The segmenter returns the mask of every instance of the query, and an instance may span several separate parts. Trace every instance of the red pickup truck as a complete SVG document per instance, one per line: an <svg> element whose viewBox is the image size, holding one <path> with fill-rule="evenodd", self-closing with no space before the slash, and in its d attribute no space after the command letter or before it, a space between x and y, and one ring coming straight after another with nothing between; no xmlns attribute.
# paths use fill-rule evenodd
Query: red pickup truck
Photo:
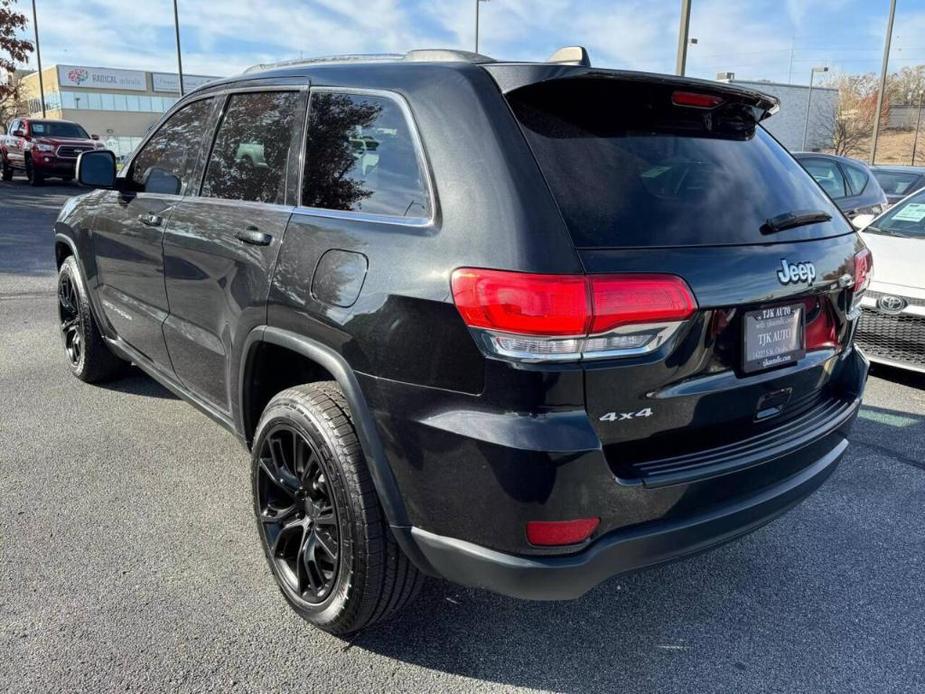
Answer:
<svg viewBox="0 0 925 694"><path fill-rule="evenodd" d="M18 118L11 121L5 135L0 135L0 174L5 182L11 180L15 171L23 171L32 185L41 185L45 178L56 177L68 182L74 177L77 158L82 151L105 148L96 135L90 135L77 123L60 120Z"/></svg>

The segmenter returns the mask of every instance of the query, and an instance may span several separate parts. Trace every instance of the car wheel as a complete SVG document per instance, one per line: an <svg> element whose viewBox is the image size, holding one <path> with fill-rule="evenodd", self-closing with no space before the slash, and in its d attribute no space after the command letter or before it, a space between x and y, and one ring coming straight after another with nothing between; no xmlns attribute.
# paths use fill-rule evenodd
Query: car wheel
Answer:
<svg viewBox="0 0 925 694"><path fill-rule="evenodd" d="M3 167L0 167L0 176L2 176L2 180L7 182L12 180L13 176L13 170L4 159L0 163Z"/></svg>
<svg viewBox="0 0 925 694"><path fill-rule="evenodd" d="M343 394L334 382L320 382L284 390L271 400L261 417L252 451L252 478L255 514L262 545L274 578L289 604L309 622L326 631L337 634L352 633L388 617L416 597L424 578L399 548L384 518Z"/></svg>
<svg viewBox="0 0 925 694"><path fill-rule="evenodd" d="M25 163L25 168L28 181L32 186L41 186L44 180L42 175L34 170L31 160L32 159L26 158Z"/></svg>
<svg viewBox="0 0 925 694"><path fill-rule="evenodd" d="M126 363L111 352L100 334L92 313L76 259L72 256L66 258L59 271L58 280L58 304L59 324L69 365L73 374L82 381L93 383L111 379L120 374Z"/></svg>

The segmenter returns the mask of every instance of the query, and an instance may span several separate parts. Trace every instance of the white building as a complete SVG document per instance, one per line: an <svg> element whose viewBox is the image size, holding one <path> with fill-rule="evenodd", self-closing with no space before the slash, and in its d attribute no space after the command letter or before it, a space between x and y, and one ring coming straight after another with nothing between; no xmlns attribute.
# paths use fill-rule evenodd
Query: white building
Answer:
<svg viewBox="0 0 925 694"><path fill-rule="evenodd" d="M785 146L792 151L829 149L832 145L835 116L838 103L838 89L813 86L810 100L810 91L809 86L778 83L767 81L748 81L735 79L733 73L720 73L718 80L762 92L777 97L780 102L780 111L762 123L767 130ZM806 130L806 138L805 147L803 141L804 129ZM809 111L809 119L807 128L807 115Z"/></svg>

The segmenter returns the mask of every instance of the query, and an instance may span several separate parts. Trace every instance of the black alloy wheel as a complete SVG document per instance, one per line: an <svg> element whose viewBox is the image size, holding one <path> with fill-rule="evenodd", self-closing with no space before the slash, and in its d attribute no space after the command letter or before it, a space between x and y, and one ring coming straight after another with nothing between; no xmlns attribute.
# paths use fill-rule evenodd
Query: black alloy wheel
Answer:
<svg viewBox="0 0 925 694"><path fill-rule="evenodd" d="M80 304L80 297L73 277L69 274L63 274L59 280L58 295L58 307L60 328L63 334L65 349L72 367L79 367L84 350L83 341L84 328Z"/></svg>
<svg viewBox="0 0 925 694"><path fill-rule="evenodd" d="M330 477L324 459L311 441L289 425L280 422L265 436L261 447L257 477L258 513L264 538L281 583L293 599L316 606L327 599L336 585L341 563L341 542L335 498L329 483Z"/></svg>

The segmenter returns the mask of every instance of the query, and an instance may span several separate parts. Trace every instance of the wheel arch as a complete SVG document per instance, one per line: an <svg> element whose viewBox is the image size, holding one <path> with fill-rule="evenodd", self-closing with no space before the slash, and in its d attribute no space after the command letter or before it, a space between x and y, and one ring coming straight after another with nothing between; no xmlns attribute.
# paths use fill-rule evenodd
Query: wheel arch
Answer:
<svg viewBox="0 0 925 694"><path fill-rule="evenodd" d="M238 383L239 415L237 425L248 446L252 446L255 429L263 408L259 405L270 398L261 393L256 379L260 377L259 365L261 349L271 346L285 350L302 358L315 368L318 378L308 380L334 380L339 385L350 407L359 442L370 469L370 473L388 522L395 529L408 526L409 522L396 480L387 459L376 425L358 381L352 369L343 357L328 346L293 332L269 326L262 326L252 330L246 338L242 351Z"/></svg>

